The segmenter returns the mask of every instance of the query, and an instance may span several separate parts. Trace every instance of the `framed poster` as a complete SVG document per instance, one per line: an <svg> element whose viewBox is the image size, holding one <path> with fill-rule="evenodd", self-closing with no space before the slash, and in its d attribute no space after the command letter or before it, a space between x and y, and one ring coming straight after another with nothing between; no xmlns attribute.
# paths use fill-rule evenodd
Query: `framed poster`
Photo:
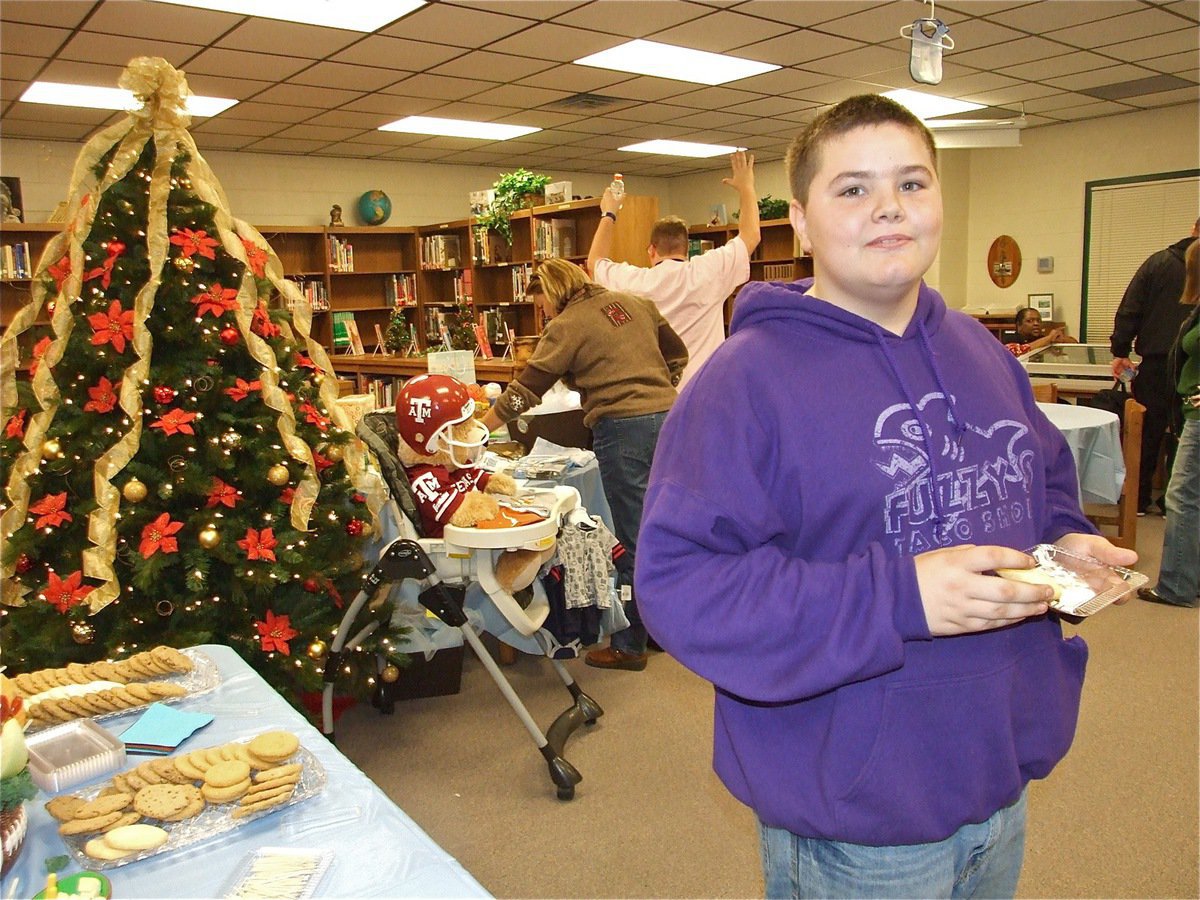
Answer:
<svg viewBox="0 0 1200 900"><path fill-rule="evenodd" d="M4 222L24 222L25 218L20 179L14 177L0 176L0 219Z"/></svg>
<svg viewBox="0 0 1200 900"><path fill-rule="evenodd" d="M1054 321L1053 310L1053 293L1028 294L1028 306L1038 310L1044 322Z"/></svg>

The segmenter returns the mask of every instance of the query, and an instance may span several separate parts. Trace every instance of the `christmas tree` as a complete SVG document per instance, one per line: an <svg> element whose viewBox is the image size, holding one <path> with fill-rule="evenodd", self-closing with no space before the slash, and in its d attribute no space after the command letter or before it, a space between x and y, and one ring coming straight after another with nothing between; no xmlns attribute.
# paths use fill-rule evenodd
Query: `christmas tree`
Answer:
<svg viewBox="0 0 1200 900"><path fill-rule="evenodd" d="M179 647L208 642L229 644L290 700L319 686L328 643L361 579L364 549L384 495L337 401L330 359L310 334L310 310L297 289L283 278L281 263L256 229L232 217L222 190L187 132L186 80L162 59L134 59L120 81L145 105L88 142L75 166L65 230L51 240L35 275L31 298L0 341L0 394L7 487L0 523L5 544L2 557L5 662L15 672L126 655L159 643ZM397 634L388 626L371 634L359 652L346 655L340 687L363 693ZM26 361L30 378L15 375ZM44 309L51 325L36 325Z"/></svg>

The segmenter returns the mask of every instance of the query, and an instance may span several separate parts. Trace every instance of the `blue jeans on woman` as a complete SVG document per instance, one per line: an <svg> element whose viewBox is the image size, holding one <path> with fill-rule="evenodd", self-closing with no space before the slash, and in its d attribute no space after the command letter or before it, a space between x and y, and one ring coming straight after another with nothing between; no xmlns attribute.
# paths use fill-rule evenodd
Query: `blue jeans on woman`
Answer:
<svg viewBox="0 0 1200 900"><path fill-rule="evenodd" d="M612 514L615 535L625 547L632 571L648 479L659 434L666 417L665 412L625 418L600 418L592 425L593 447L603 483L604 493ZM638 613L636 599L632 594L632 575L619 577L618 587L628 585L631 599L624 607L630 623L629 627L612 635L610 641L614 648L628 654L640 655L646 652L647 632Z"/></svg>
<svg viewBox="0 0 1200 900"><path fill-rule="evenodd" d="M949 838L935 843L879 847L800 837L784 829L760 825L762 857L767 898L1012 898L1015 892L1022 864L1026 824L1026 789L1017 801L996 813L983 823L965 825Z"/></svg>
<svg viewBox="0 0 1200 900"><path fill-rule="evenodd" d="M1184 606L1195 606L1200 592L1200 419L1186 419L1179 440L1165 497L1166 522L1159 580L1155 589L1166 601Z"/></svg>

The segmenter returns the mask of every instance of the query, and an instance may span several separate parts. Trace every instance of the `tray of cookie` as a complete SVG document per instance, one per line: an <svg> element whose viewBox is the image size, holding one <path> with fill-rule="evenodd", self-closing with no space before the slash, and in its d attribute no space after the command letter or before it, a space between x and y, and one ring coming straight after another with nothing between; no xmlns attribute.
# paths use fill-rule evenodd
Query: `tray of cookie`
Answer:
<svg viewBox="0 0 1200 900"><path fill-rule="evenodd" d="M167 757L153 758L83 792L59 795L46 803L46 809L59 823L59 833L72 856L84 868L109 869L162 853L174 852L230 831L250 821L311 798L322 791L327 777L318 759L289 731L268 731L243 742L233 742Z"/></svg>
<svg viewBox="0 0 1200 900"><path fill-rule="evenodd" d="M89 663L71 663L64 667L43 669L10 677L24 699L30 722L28 731L32 732L81 718L101 720L112 718L157 702L169 703L210 691L220 684L220 674L215 662L206 654L194 648L179 650L165 646L158 646L120 660Z"/></svg>

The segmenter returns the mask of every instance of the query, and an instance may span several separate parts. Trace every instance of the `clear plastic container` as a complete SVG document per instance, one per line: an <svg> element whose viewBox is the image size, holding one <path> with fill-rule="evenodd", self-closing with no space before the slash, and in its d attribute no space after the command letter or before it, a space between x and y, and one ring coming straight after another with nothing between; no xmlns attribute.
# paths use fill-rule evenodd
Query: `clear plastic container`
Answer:
<svg viewBox="0 0 1200 900"><path fill-rule="evenodd" d="M1147 583L1148 577L1141 573L1115 566L1109 566L1092 557L1076 554L1054 544L1041 544L1025 551L1038 562L1038 568L1051 575L1055 583L1061 590L1062 596L1050 602L1052 608L1063 614L1076 617L1086 617L1131 594Z"/></svg>
<svg viewBox="0 0 1200 900"><path fill-rule="evenodd" d="M279 898L283 900L305 900L313 895L318 885L328 869L333 857L332 850L312 850L284 847L261 847L247 854L226 883L221 893L222 898Z"/></svg>
<svg viewBox="0 0 1200 900"><path fill-rule="evenodd" d="M620 173L616 173L613 180L610 185L609 189L615 199L619 201L624 198L625 188L623 180L623 175Z"/></svg>
<svg viewBox="0 0 1200 900"><path fill-rule="evenodd" d="M26 736L31 776L35 784L48 793L56 793L114 771L124 764L126 758L125 745L120 739L89 719L79 719Z"/></svg>

